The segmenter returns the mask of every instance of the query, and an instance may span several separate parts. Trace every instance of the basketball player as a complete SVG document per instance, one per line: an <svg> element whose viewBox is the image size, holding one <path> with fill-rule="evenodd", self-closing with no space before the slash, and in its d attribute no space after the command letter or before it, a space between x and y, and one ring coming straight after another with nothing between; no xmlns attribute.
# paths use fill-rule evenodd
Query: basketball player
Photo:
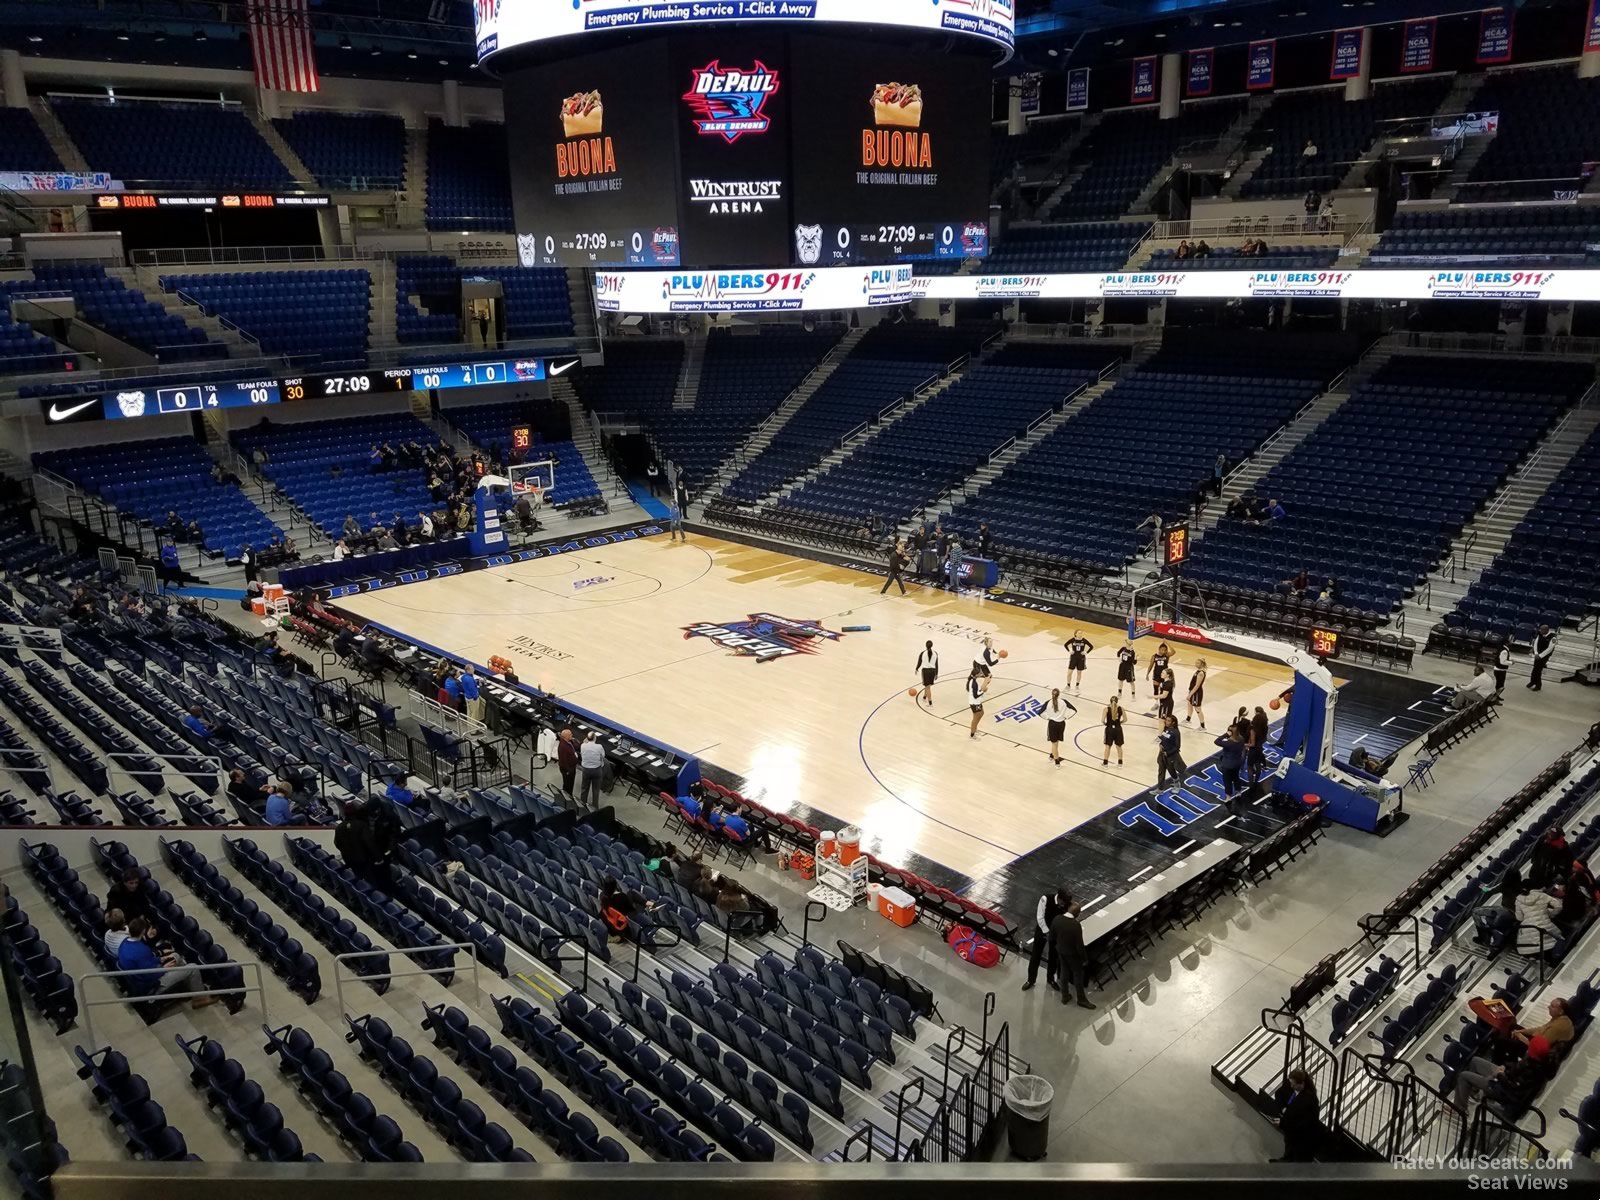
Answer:
<svg viewBox="0 0 1600 1200"><path fill-rule="evenodd" d="M1158 646L1156 651L1151 657L1147 670L1147 677L1151 680L1153 690L1158 688L1172 656L1171 650L1165 642L1161 642Z"/></svg>
<svg viewBox="0 0 1600 1200"><path fill-rule="evenodd" d="M1123 765L1123 746L1124 740L1123 727L1124 711L1117 696L1113 695L1103 713L1103 749L1102 766L1107 766L1111 748L1115 747L1119 766Z"/></svg>
<svg viewBox="0 0 1600 1200"><path fill-rule="evenodd" d="M918 656L915 669L919 673L922 685L920 698L931 707L933 703L931 689L937 679L939 668L939 658L932 641L927 640L923 651Z"/></svg>
<svg viewBox="0 0 1600 1200"><path fill-rule="evenodd" d="M909 558L903 539L897 539L888 554L888 577L879 594L884 595L891 585L898 584L901 596L907 593L901 574Z"/></svg>
<svg viewBox="0 0 1600 1200"><path fill-rule="evenodd" d="M1066 718L1068 714L1076 714L1076 708L1061 697L1059 688L1053 688L1050 699L1044 706L1044 714L1047 719L1047 741L1050 747L1051 761L1058 766L1062 764L1060 746L1064 738Z"/></svg>
<svg viewBox="0 0 1600 1200"><path fill-rule="evenodd" d="M1163 720L1173 715L1174 710L1175 680L1174 672L1169 667L1162 674L1157 695L1157 717Z"/></svg>
<svg viewBox="0 0 1600 1200"><path fill-rule="evenodd" d="M984 681L984 689L987 690L989 680L992 676L993 667L998 663L999 657L992 645L992 636L986 634L983 639L980 651L974 656L973 669Z"/></svg>
<svg viewBox="0 0 1600 1200"><path fill-rule="evenodd" d="M1074 630L1073 636L1063 646L1069 653L1069 664L1066 683L1075 690L1081 689L1081 677L1086 665L1086 655L1093 650L1093 645L1085 638L1079 630Z"/></svg>
<svg viewBox="0 0 1600 1200"><path fill-rule="evenodd" d="M1206 728L1203 710L1203 699L1204 685L1207 674L1207 665L1205 660L1202 658L1197 660L1188 688L1187 699L1186 724L1195 716L1199 716L1199 725L1202 730Z"/></svg>
<svg viewBox="0 0 1600 1200"><path fill-rule="evenodd" d="M679 541L686 543L687 537L683 527L690 501L687 486L682 473L678 472L673 486L669 543Z"/></svg>
<svg viewBox="0 0 1600 1200"><path fill-rule="evenodd" d="M975 662L969 674L966 685L971 713L969 737L975 739L979 724L984 714L983 697L988 685L988 679L980 674Z"/></svg>
<svg viewBox="0 0 1600 1200"><path fill-rule="evenodd" d="M1136 699L1136 684L1135 671L1137 660L1137 653L1129 642L1117 650L1118 665L1117 674L1118 686L1118 695L1121 696L1123 685L1127 684L1130 689L1130 695Z"/></svg>

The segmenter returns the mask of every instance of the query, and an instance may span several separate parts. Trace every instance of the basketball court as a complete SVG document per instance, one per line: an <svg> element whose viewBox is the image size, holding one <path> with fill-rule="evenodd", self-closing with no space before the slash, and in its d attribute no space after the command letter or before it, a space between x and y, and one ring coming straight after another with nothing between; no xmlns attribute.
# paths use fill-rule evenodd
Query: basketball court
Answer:
<svg viewBox="0 0 1600 1200"><path fill-rule="evenodd" d="M1126 701L1124 764L1101 765L1101 711L1116 688L1116 652L1127 631L1002 603L976 591L959 596L914 584L881 596L882 577L700 535L677 545L658 535L341 598L345 611L475 664L499 654L513 661L523 682L686 751L742 780L742 791L772 808L815 810L863 828L863 846L893 863L932 862L969 881L990 875L1152 787L1156 772L1156 724L1145 671L1157 638L1138 639L1138 700ZM1180 724L1185 690L1197 659L1207 660L1206 733L1186 725L1183 755L1191 764L1215 752L1212 741L1240 706L1266 705L1293 681L1288 667L1218 650L1173 644ZM1066 678L1065 642L1078 629L1093 643L1081 691L1063 693L1079 710L1068 722L1061 767L1051 765L1040 706ZM1009 655L995 670L978 739L971 739L964 680L985 634ZM917 655L928 639L939 653L941 672L931 708L908 696Z"/></svg>

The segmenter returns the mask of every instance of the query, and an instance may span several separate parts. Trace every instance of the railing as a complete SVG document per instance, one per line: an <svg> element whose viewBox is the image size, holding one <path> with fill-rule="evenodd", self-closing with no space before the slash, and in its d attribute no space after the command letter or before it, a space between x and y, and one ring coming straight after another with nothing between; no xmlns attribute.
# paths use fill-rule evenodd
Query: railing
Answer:
<svg viewBox="0 0 1600 1200"><path fill-rule="evenodd" d="M1139 244L1163 240L1255 235L1276 233L1280 234L1340 236L1347 243L1371 222L1367 219L1335 216L1325 221L1321 214L1286 215L1243 214L1228 218L1155 222L1150 235Z"/></svg>
<svg viewBox="0 0 1600 1200"><path fill-rule="evenodd" d="M129 261L135 267L159 268L181 266L210 266L293 263L297 262L322 263L331 261L364 262L384 257L382 252L359 245L342 245L326 246L317 245L214 247L183 247L152 249L135 249L129 252Z"/></svg>
<svg viewBox="0 0 1600 1200"><path fill-rule="evenodd" d="M198 310L201 316L213 317L224 328L229 329L238 334L243 341L254 348L256 357L267 361L275 356L268 355L258 339L229 318L220 314L207 313L203 302L181 289L174 289L172 293L178 297L183 303Z"/></svg>
<svg viewBox="0 0 1600 1200"><path fill-rule="evenodd" d="M160 1004L175 1000L194 999L209 996L226 996L243 995L253 992L258 996L263 1022L267 1022L267 998L262 985L260 962L228 962L189 964L175 968L165 966L127 970L91 972L80 975L77 982L79 1006L84 1018L86 1037L92 1047L99 1044L94 1032L93 1010L98 1007L129 1006L152 1002ZM87 984L92 979L118 980L137 975L158 977L173 970L182 970L193 967L202 972L230 968L253 971L256 979L255 985L241 982L238 986L199 989L181 992L158 992L137 996L112 995L102 999L89 999Z"/></svg>
<svg viewBox="0 0 1600 1200"><path fill-rule="evenodd" d="M1004 1086L1010 1078L1009 1023L1002 1023L993 1042L986 1045L975 1070L962 1078L953 1092L946 1086L925 1135L907 1150L904 1157L914 1161L942 1163L966 1162L985 1155L986 1142L1003 1101ZM977 1093L981 1080L985 1100L979 1105Z"/></svg>
<svg viewBox="0 0 1600 1200"><path fill-rule="evenodd" d="M1395 913L1381 912L1364 916L1357 923L1363 934L1362 940L1375 949L1379 948L1379 943L1389 938L1409 933L1412 944L1412 963L1420 965L1422 961L1420 942L1420 922L1415 913Z"/></svg>
<svg viewBox="0 0 1600 1200"><path fill-rule="evenodd" d="M415 956L445 950L464 951L466 960L472 971L472 985L475 996L482 995L476 946L471 941L404 948L381 948L335 956L333 977L338 1012L347 1012L343 1002L343 986L346 981L341 967L354 960L392 955L403 955L409 961L415 961ZM373 981L415 977L454 976L457 967L453 960L448 966L375 973L350 973L350 981L369 984ZM444 986L448 987L451 979L445 979ZM262 1020L266 1021L265 1007Z"/></svg>
<svg viewBox="0 0 1600 1200"><path fill-rule="evenodd" d="M747 916L764 918L767 914L763 910L757 909L738 909L725 912L726 922L724 926L724 947L722 959L724 963L729 961L731 950L731 941L734 931L734 918ZM750 927L744 927L741 932L751 932Z"/></svg>
<svg viewBox="0 0 1600 1200"><path fill-rule="evenodd" d="M633 963L630 981L637 983L641 962L641 958L647 934L652 952L661 948L668 948L679 945L682 940L682 934L676 928L660 925L648 925L641 928L633 941L634 947ZM658 935L671 934L671 940L664 942L658 941Z"/></svg>
<svg viewBox="0 0 1600 1200"><path fill-rule="evenodd" d="M802 930L802 946L810 946L809 931L813 922L820 924L825 921L828 911L827 906L818 901L808 900L804 908Z"/></svg>
<svg viewBox="0 0 1600 1200"><path fill-rule="evenodd" d="M1572 411L1568 410L1523 462L1515 473L1478 517L1474 518L1474 523L1495 517L1504 509L1509 502L1514 485L1524 482L1532 470L1547 454L1551 441L1565 430L1572 420ZM1476 531L1471 535L1476 541ZM1463 551L1463 565L1466 558Z"/></svg>
<svg viewBox="0 0 1600 1200"><path fill-rule="evenodd" d="M1501 355L1510 354L1545 355L1583 358L1592 362L1600 358L1600 338L1557 335L1524 335L1477 333L1444 333L1407 332L1391 335L1383 340L1396 349L1444 350L1456 353Z"/></svg>
<svg viewBox="0 0 1600 1200"><path fill-rule="evenodd" d="M1542 199L1552 202L1559 200L1565 202L1575 200L1585 187L1585 179L1580 175L1552 177L1534 177L1512 180L1488 180L1466 181L1456 185L1455 200L1466 203L1504 204L1517 202L1514 196L1510 199L1473 200L1473 190L1512 185L1517 186L1537 186L1548 189L1551 194ZM1571 193L1571 195L1558 197L1556 193Z"/></svg>

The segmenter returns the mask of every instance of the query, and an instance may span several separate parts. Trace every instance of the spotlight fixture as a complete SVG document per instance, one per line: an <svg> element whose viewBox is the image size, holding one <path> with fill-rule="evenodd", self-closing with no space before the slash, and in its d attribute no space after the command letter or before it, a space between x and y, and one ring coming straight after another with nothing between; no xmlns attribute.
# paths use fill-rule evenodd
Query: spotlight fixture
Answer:
<svg viewBox="0 0 1600 1200"><path fill-rule="evenodd" d="M201 28L196 28L193 33L193 40L198 43L205 42L208 40L208 35L205 29Z"/></svg>
<svg viewBox="0 0 1600 1200"><path fill-rule="evenodd" d="M369 55L372 57L376 57L381 56L382 52L381 48L375 45L369 50Z"/></svg>
<svg viewBox="0 0 1600 1200"><path fill-rule="evenodd" d="M116 40L120 42L126 42L130 40L130 34L125 30L117 30L114 35Z"/></svg>
<svg viewBox="0 0 1600 1200"><path fill-rule="evenodd" d="M350 38L346 35L341 37L339 47L340 51L349 51L353 49L353 45Z"/></svg>
<svg viewBox="0 0 1600 1200"><path fill-rule="evenodd" d="M26 39L29 43L34 44L42 43L43 37L37 34L29 34Z"/></svg>
<svg viewBox="0 0 1600 1200"><path fill-rule="evenodd" d="M415 51L407 51L407 58L410 60L415 60L419 57Z"/></svg>
<svg viewBox="0 0 1600 1200"><path fill-rule="evenodd" d="M1059 50L1052 47L1047 52L1050 57L1059 57Z"/></svg>

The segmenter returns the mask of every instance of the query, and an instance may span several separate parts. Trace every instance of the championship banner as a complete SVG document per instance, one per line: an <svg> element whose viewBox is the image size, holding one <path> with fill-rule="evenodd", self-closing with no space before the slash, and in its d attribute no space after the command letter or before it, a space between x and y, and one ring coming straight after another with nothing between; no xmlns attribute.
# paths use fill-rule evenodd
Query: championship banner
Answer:
<svg viewBox="0 0 1600 1200"><path fill-rule="evenodd" d="M1480 23L1476 61L1479 65L1506 63L1512 60L1513 30L1513 14L1511 9L1498 8L1483 11L1480 15Z"/></svg>
<svg viewBox="0 0 1600 1200"><path fill-rule="evenodd" d="M104 172L81 173L77 172L0 171L0 187L15 192L85 191L96 192L105 192L122 189L123 184Z"/></svg>
<svg viewBox="0 0 1600 1200"><path fill-rule="evenodd" d="M1192 98L1212 95L1215 61L1215 48L1189 50L1186 86L1186 96Z"/></svg>
<svg viewBox="0 0 1600 1200"><path fill-rule="evenodd" d="M1591 0L1587 18L1584 46L1585 52L1600 52L1600 0Z"/></svg>
<svg viewBox="0 0 1600 1200"><path fill-rule="evenodd" d="M1272 88L1275 84L1276 40L1271 40L1249 42L1247 50L1247 74L1246 85L1248 90L1262 90Z"/></svg>
<svg viewBox="0 0 1600 1200"><path fill-rule="evenodd" d="M1430 72L1434 69L1437 28L1437 18L1430 17L1406 22L1404 27L1400 71L1404 73Z"/></svg>
<svg viewBox="0 0 1600 1200"><path fill-rule="evenodd" d="M1361 73L1364 32L1361 28L1335 30L1333 37L1330 70L1330 80L1344 80L1358 77Z"/></svg>
<svg viewBox="0 0 1600 1200"><path fill-rule="evenodd" d="M1067 77L1067 96L1065 110L1069 112L1086 110L1089 106L1089 90L1090 68L1076 68L1069 70Z"/></svg>
<svg viewBox="0 0 1600 1200"><path fill-rule="evenodd" d="M1041 85L1042 75L1038 73L1030 73L1019 77L1019 112L1024 117L1036 116L1041 112Z"/></svg>
<svg viewBox="0 0 1600 1200"><path fill-rule="evenodd" d="M1156 80L1157 56L1146 56L1132 60L1130 103L1136 104L1148 103L1156 100Z"/></svg>

